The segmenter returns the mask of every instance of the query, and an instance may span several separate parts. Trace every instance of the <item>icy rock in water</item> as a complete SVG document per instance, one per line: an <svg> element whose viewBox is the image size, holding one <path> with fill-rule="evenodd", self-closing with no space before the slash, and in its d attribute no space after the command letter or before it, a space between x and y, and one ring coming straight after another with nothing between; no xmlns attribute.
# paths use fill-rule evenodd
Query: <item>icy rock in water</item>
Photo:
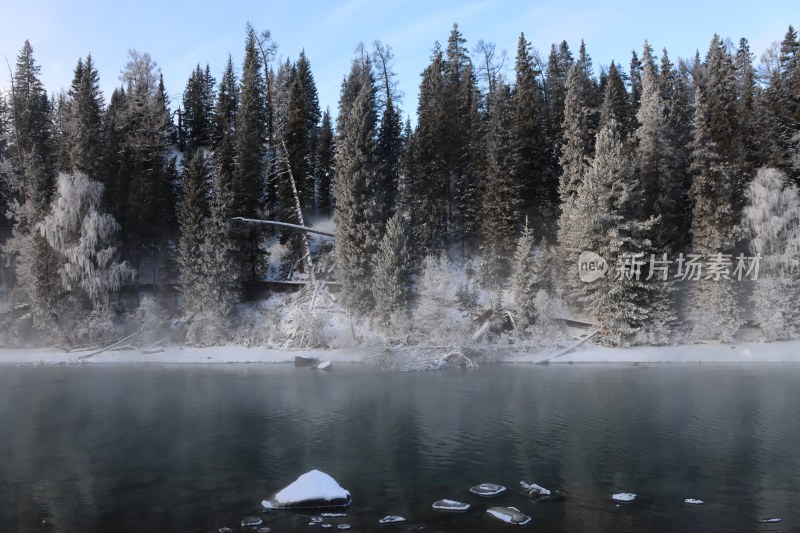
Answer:
<svg viewBox="0 0 800 533"><path fill-rule="evenodd" d="M322 522L321 527L325 529L329 529L333 527L332 524L328 523L323 523Z"/></svg>
<svg viewBox="0 0 800 533"><path fill-rule="evenodd" d="M242 520L241 525L243 527L253 527L262 525L263 523L262 519L254 516L249 516Z"/></svg>
<svg viewBox="0 0 800 533"><path fill-rule="evenodd" d="M777 523L782 521L782 519L778 517L771 517L773 518L769 518L761 519L758 521L761 523Z"/></svg>
<svg viewBox="0 0 800 533"><path fill-rule="evenodd" d="M294 363L295 367L312 367L319 363L319 359L312 357L307 357L298 355L294 357Z"/></svg>
<svg viewBox="0 0 800 533"><path fill-rule="evenodd" d="M257 533L271 533L271 531L272 531L270 527L262 527L257 530Z"/></svg>
<svg viewBox="0 0 800 533"><path fill-rule="evenodd" d="M507 490L505 486L489 483L484 483L472 487L468 490L473 494L484 497L492 497L497 496L503 493Z"/></svg>
<svg viewBox="0 0 800 533"><path fill-rule="evenodd" d="M435 502L432 506L434 510L450 512L466 512L470 508L469 504L464 503L453 500L447 499L443 499Z"/></svg>
<svg viewBox="0 0 800 533"><path fill-rule="evenodd" d="M551 491L537 484L533 483L529 484L524 482L525 481L520 481L520 485L527 494L529 496L535 497L536 496L551 496Z"/></svg>
<svg viewBox="0 0 800 533"><path fill-rule="evenodd" d="M395 515L387 515L379 520L379 524L393 524L402 523L407 520L403 517Z"/></svg>
<svg viewBox="0 0 800 533"><path fill-rule="evenodd" d="M345 530L347 530L351 528L350 524L344 523L338 525L338 529Z"/></svg>
<svg viewBox="0 0 800 533"><path fill-rule="evenodd" d="M684 500L686 504L695 505L703 505L704 501L697 499L692 498L688 498Z"/></svg>
<svg viewBox="0 0 800 533"><path fill-rule="evenodd" d="M318 370L327 371L331 371L332 369L332 363L329 361L326 361L318 363L315 368Z"/></svg>
<svg viewBox="0 0 800 533"><path fill-rule="evenodd" d="M514 507L491 507L486 511L489 515L496 519L509 524L524 526L531 522L532 518L529 516L524 514Z"/></svg>
<svg viewBox="0 0 800 533"><path fill-rule="evenodd" d="M612 499L619 502L633 502L637 495L633 493L616 493L612 495Z"/></svg>
<svg viewBox="0 0 800 533"><path fill-rule="evenodd" d="M311 518L311 521L315 523L322 523L324 518L316 516Z"/></svg>
<svg viewBox="0 0 800 533"><path fill-rule="evenodd" d="M317 509L348 508L351 503L350 492L344 489L329 475L317 470L313 470L302 475L294 482L279 492L270 500L265 500L262 504L267 509Z"/></svg>

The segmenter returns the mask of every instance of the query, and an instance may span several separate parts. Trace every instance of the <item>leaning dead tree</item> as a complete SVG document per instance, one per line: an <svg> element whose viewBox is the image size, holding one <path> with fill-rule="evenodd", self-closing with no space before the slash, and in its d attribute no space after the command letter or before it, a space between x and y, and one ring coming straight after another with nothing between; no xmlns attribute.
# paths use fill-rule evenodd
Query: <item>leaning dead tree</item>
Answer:
<svg viewBox="0 0 800 533"><path fill-rule="evenodd" d="M240 222L275 226L282 227L308 233L317 234L333 238L335 234L296 224L270 220L257 219L242 217L232 217L231 220Z"/></svg>
<svg viewBox="0 0 800 533"><path fill-rule="evenodd" d="M241 217L234 217L230 220L248 223L269 225L283 227L298 230L301 234L301 238L305 253L303 258L307 263L310 281L312 286L316 286L316 278L312 256L307 233L313 233L323 235L332 238L335 236L331 233L322 231L307 227L305 224L298 192L296 184L292 171L288 153L283 137L281 135L280 140L280 144L283 154L280 158L279 162L285 166L285 170L278 173L278 176L287 179L291 190L294 202L294 211L298 224L269 220L265 220Z"/></svg>

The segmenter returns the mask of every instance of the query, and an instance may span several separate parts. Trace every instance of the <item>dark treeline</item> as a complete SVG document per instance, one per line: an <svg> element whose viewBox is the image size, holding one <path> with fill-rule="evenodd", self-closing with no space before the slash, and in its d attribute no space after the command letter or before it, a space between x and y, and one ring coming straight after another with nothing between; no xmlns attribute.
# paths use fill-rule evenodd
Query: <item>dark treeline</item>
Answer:
<svg viewBox="0 0 800 533"><path fill-rule="evenodd" d="M691 322L696 338L730 339L741 322L733 283L697 283L681 298L675 284L627 280L580 284L575 264L581 251L593 250L611 263L624 254L732 253L747 249L746 210L765 207L754 200L753 181L762 167L779 170L781 191L800 182L800 41L791 26L781 42L766 52L757 69L746 38L734 45L714 35L706 55L672 61L665 49L658 55L646 42L625 67L617 63L596 70L583 42L576 53L564 42L552 45L545 58L521 34L512 69L491 43L479 41L472 54L455 24L444 46L436 43L421 77L415 127L404 117L389 45L359 46L341 89L338 114L320 108L310 60L302 51L296 60L277 61L277 49L269 34L247 26L243 64L237 69L230 58L221 74L200 63L190 75L180 101L169 101L158 66L148 54L131 51L118 87L105 102L91 55L78 60L69 90L48 97L28 41L17 57L12 87L0 100L0 210L0 238L7 263L4 285L20 288L34 327L68 341L108 334L117 316L110 293L128 283L181 284L191 343L210 343L226 338L237 301L247 297L250 283L264 278L269 251L263 246L272 229L231 222L232 216L301 223L308 214L332 216L336 225L334 260L345 307L388 324L412 307L414 281L426 257L446 252L454 258L480 257L478 277L484 289L497 292L507 288L523 323L536 321L535 293L562 291L568 305L601 321L608 343L669 342L680 323ZM291 252L286 264L302 267L307 252L299 234L287 232L279 237ZM13 329L18 313L10 313L3 323ZM558 259L548 252L557 243Z"/></svg>

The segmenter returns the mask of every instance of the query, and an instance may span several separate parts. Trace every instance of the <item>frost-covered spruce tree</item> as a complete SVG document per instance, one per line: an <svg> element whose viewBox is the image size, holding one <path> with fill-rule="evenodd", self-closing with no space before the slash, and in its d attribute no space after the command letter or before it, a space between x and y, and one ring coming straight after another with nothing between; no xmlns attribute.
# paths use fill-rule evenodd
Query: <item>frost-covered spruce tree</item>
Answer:
<svg viewBox="0 0 800 533"><path fill-rule="evenodd" d="M36 227L39 233L56 253L61 284L64 290L74 295L85 295L91 303L92 311L90 315L91 323L96 325L98 330L90 329L84 333L92 338L108 333L112 316L110 297L122 284L133 279L135 273L126 262L117 261L117 250L113 243L120 227L112 217L99 211L103 188L100 183L88 179L84 173L62 174L57 177L57 192L48 213Z"/></svg>
<svg viewBox="0 0 800 533"><path fill-rule="evenodd" d="M186 332L189 342L206 345L224 342L228 337L229 316L236 302L236 293L239 286L239 272L234 262L236 249L231 240L231 208L233 197L230 182L223 173L216 168L211 175L211 193L209 203L209 215L205 224L204 239L200 246L200 260L203 270L203 282L201 286L201 312L194 317L193 323L195 327Z"/></svg>
<svg viewBox="0 0 800 533"><path fill-rule="evenodd" d="M543 218L548 218L555 210L556 199L551 170L549 166L548 140L546 138L546 125L547 109L542 86L537 77L539 73L529 42L525 38L525 34L520 34L515 66L516 81L513 94L514 100L514 173L520 183L525 212L533 214L544 214Z"/></svg>
<svg viewBox="0 0 800 533"><path fill-rule="evenodd" d="M205 227L208 214L208 187L209 171L203 152L198 150L185 167L181 179L181 188L182 196L178 215L180 232L178 244L178 263L185 308L191 324L193 316L201 314L203 310L204 296L203 291L206 280L206 269L201 260L203 244L205 240Z"/></svg>
<svg viewBox="0 0 800 533"><path fill-rule="evenodd" d="M104 102L99 83L99 76L91 55L87 55L85 62L79 60L69 95L71 99L67 119L69 123L67 143L68 151L69 165L65 170L84 172L90 180L100 180L103 175L102 166Z"/></svg>
<svg viewBox="0 0 800 533"><path fill-rule="evenodd" d="M517 242L516 249L514 253L511 283L512 298L514 307L516 327L523 332L527 326L536 322L538 315L538 311L535 307L536 296L540 286L539 272L536 272L534 254L534 235L526 221L523 231Z"/></svg>
<svg viewBox="0 0 800 533"><path fill-rule="evenodd" d="M214 107L214 85L215 81L208 66L203 70L198 62L187 83L183 96L183 115L181 137L182 143L190 153L199 148L210 148L211 142Z"/></svg>
<svg viewBox="0 0 800 533"><path fill-rule="evenodd" d="M691 228L692 242L692 253L702 255L706 261L719 254L732 254L736 239L735 227L733 170L718 153L718 145L711 136L710 116L704 91L698 86L695 95L696 112L691 169L694 179L691 190L693 205L693 216ZM708 279L704 272L701 280L692 281L687 313L692 325L691 337L695 340L718 340L730 343L741 324L734 283L730 278Z"/></svg>
<svg viewBox="0 0 800 533"><path fill-rule="evenodd" d="M443 199L449 195L449 189L447 161L442 152L447 145L446 110L444 103L445 82L443 54L437 43L431 62L422 73L417 113L418 117L413 147L415 172L410 177L410 202L415 239L424 254L430 254L440 249L446 242L448 204Z"/></svg>
<svg viewBox="0 0 800 533"><path fill-rule="evenodd" d="M750 240L750 251L753 256L760 255L758 276L754 283L752 297L755 319L768 341L794 338L800 333L800 271L798 263L800 256L800 195L796 186L790 183L783 172L770 168L762 168L750 184L746 194L747 204L744 210L743 225Z"/></svg>
<svg viewBox="0 0 800 533"><path fill-rule="evenodd" d="M321 124L319 148L317 155L317 161L316 165L318 174L317 179L317 207L324 213L329 215L331 210L332 202L332 184L335 171L335 142L330 113L330 109L326 109L323 115Z"/></svg>
<svg viewBox="0 0 800 533"><path fill-rule="evenodd" d="M334 219L336 224L335 241L335 259L337 280L341 283L346 305L355 311L364 312L371 308L374 302L369 281L372 275L372 257L378 244L374 224L376 216L371 193L376 178L375 139L376 117L375 94L369 62L363 63L357 58L350 76L343 87L336 157L336 175L334 189L335 205ZM355 98L348 107L346 99L349 95L348 86L357 89Z"/></svg>
<svg viewBox="0 0 800 533"><path fill-rule="evenodd" d="M674 144L676 137L673 130L674 123L668 119L668 107L662 96L658 73L649 45L645 42L642 58L641 91L641 102L636 118L639 125L634 135L637 141L635 158L636 172L646 195L643 199L642 213L656 217L650 237L652 244L650 252L660 259L666 254L670 258L678 251L682 238L680 230L683 226L680 207L686 202L680 171L678 149ZM645 327L651 334L650 342L654 344L666 344L677 319L675 309L675 288L669 277L665 281L662 276L653 275L651 279L654 292L652 302L653 320Z"/></svg>
<svg viewBox="0 0 800 533"><path fill-rule="evenodd" d="M501 287L509 274L514 235L518 224L520 202L519 186L513 175L514 161L513 153L509 148L513 143L513 102L510 87L501 81L497 85L491 110L487 174L481 216L482 255L481 276L483 285L496 290Z"/></svg>
<svg viewBox="0 0 800 533"><path fill-rule="evenodd" d="M412 250L409 239L409 234L405 217L400 213L396 213L388 222L385 233L374 256L372 293L375 300L375 308L380 320L387 324L396 316L400 315L406 311L410 302L412 291L412 277L414 264L411 256Z"/></svg>
<svg viewBox="0 0 800 533"><path fill-rule="evenodd" d="M606 276L591 283L584 283L580 300L588 311L595 312L602 327L602 341L612 345L625 345L637 342L636 336L650 319L650 288L642 275L637 279L634 272L617 276L616 268L625 261L625 257L648 251L650 243L646 236L652 222L642 220L639 210L643 192L635 176L630 146L624 142L622 128L613 117L599 132L592 166L578 192L576 207L586 221L587 249L596 252L608 262L610 269Z"/></svg>
<svg viewBox="0 0 800 533"><path fill-rule="evenodd" d="M576 209L576 200L579 188L589 170L594 151L596 121L597 117L595 86L592 78L590 61L583 52L581 59L572 64L567 77L563 127L563 144L561 148L560 164L562 170L559 183L559 192L561 203L558 238L561 249L560 258L563 263L564 286L574 298L579 293L577 262L580 253L586 249L583 240L585 219Z"/></svg>
<svg viewBox="0 0 800 533"><path fill-rule="evenodd" d="M238 94L238 106L236 116L236 171L233 185L234 203L233 208L236 216L258 218L263 205L266 163L264 156L268 132L265 87L262 70L261 57L257 49L257 39L253 27L248 27L244 58ZM238 242L237 262L241 267L241 275L244 280L257 280L263 270L262 253L259 243L263 230L248 226L245 237Z"/></svg>

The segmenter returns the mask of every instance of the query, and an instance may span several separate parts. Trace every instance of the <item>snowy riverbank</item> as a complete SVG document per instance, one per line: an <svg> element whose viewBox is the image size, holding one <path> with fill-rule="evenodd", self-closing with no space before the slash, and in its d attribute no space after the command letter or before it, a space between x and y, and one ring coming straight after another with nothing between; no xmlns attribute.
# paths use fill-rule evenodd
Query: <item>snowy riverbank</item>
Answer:
<svg viewBox="0 0 800 533"><path fill-rule="evenodd" d="M92 355L92 351L80 352L67 352L54 348L0 349L0 364L24 365L53 364L214 364L255 363L270 364L291 363L296 355L337 363L366 363L384 352L378 348L364 348L325 350L285 350L254 347L250 348L239 345L228 345L216 347L200 348L173 346L156 352L135 350L106 351ZM734 344L706 344L652 347L610 348L588 344L568 353L555 357L550 353L540 353L529 355L511 354L507 357L498 358L498 362L566 364L577 363L587 364L630 363L682 363L686 364L703 363L800 363L800 339L786 342L747 342Z"/></svg>

